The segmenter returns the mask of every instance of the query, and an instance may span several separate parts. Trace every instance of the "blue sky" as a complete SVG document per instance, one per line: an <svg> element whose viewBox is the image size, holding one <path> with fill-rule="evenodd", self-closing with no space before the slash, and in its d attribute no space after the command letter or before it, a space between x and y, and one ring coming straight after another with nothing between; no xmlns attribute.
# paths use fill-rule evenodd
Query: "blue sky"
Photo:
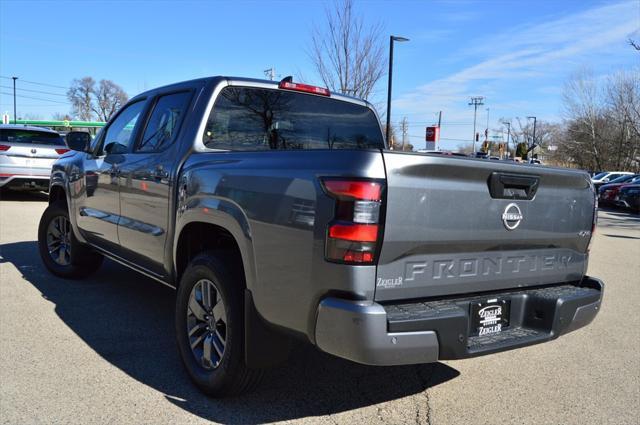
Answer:
<svg viewBox="0 0 640 425"><path fill-rule="evenodd" d="M473 110L467 105L470 95L485 95L485 105L478 110L479 129L485 127L489 107L490 128L500 128L499 119L532 116L555 122L562 119L561 87L572 73L586 67L602 78L619 70L638 70L640 56L625 43L629 37L640 38L640 1L552 1L356 1L355 8L369 23L382 23L385 33L406 36L412 41L396 45L394 63L393 122L408 116L411 143L423 148L424 126L435 121L438 110L443 110L442 147L452 149L472 138ZM302 74L311 82L319 83L306 53L313 24L323 24L326 1L229 2L73 1L0 1L0 76L18 76L21 80L49 84L55 87L18 82L18 116L29 114L48 119L55 112L66 112L70 109L63 94L73 78L89 75L97 79L112 79L132 95L163 84L209 75L233 75L263 78L263 70L273 66L281 76ZM0 78L0 94L0 110L12 114L11 79ZM384 108L387 79L382 80L372 101Z"/></svg>

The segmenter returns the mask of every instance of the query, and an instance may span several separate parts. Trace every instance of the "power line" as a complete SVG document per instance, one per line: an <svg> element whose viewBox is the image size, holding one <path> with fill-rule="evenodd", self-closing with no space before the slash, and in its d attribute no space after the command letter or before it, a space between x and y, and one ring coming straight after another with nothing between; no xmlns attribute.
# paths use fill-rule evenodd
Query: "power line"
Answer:
<svg viewBox="0 0 640 425"><path fill-rule="evenodd" d="M56 88L60 88L63 89L68 90L69 87L67 87L56 85L45 83L37 82L26 80L20 79L20 82L38 85ZM11 77L3 76L0 75L0 78L9 79L9 80L13 79Z"/></svg>
<svg viewBox="0 0 640 425"><path fill-rule="evenodd" d="M67 98L67 95L63 94L56 93L43 91L37 90L33 90L21 88L18 87L16 90L19 90L29 92L45 94L50 95L54 95L63 97ZM12 87L1 85L0 86L1 88L12 89Z"/></svg>
<svg viewBox="0 0 640 425"><path fill-rule="evenodd" d="M29 96L21 95L16 95L16 97L31 99L44 101L61 104L70 105L72 105L68 102L64 102L56 100L42 98ZM0 93L1 94L9 96L13 96L13 93L1 92Z"/></svg>

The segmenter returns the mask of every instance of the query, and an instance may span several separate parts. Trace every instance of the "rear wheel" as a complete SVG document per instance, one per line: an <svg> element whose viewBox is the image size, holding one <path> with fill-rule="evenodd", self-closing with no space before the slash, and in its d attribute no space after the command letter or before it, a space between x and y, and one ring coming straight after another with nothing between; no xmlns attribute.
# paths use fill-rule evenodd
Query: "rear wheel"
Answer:
<svg viewBox="0 0 640 425"><path fill-rule="evenodd" d="M235 395L250 390L259 382L262 371L246 367L244 353L244 314L243 296L244 284L241 277L230 268L214 252L205 252L192 260L184 273L179 285L176 303L176 331L178 347L185 367L190 377L201 390L211 396L220 397Z"/></svg>
<svg viewBox="0 0 640 425"><path fill-rule="evenodd" d="M44 264L49 271L59 277L75 279L85 277L97 270L102 263L103 257L91 248L80 243L74 236L66 206L61 203L52 203L44 212L39 225L38 236L39 253Z"/></svg>

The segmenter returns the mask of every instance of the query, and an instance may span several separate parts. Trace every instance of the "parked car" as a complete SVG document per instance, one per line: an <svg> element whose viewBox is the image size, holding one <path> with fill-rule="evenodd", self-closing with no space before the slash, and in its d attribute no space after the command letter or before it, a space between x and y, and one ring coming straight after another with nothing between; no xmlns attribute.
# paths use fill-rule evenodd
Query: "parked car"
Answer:
<svg viewBox="0 0 640 425"><path fill-rule="evenodd" d="M624 175L631 175L635 174L631 172L618 171L613 172L602 172L592 177L592 181L596 189L597 190L601 185L606 184Z"/></svg>
<svg viewBox="0 0 640 425"><path fill-rule="evenodd" d="M58 159L53 168L49 205L42 216L38 231L39 254L48 271L63 278L80 278L96 271L106 256L177 290L175 328L179 354L190 378L206 393L216 396L236 394L256 384L263 368L286 359L290 338L298 338L336 356L369 365L405 365L473 357L549 341L591 323L600 308L604 284L585 273L596 217L594 191L586 172L388 150L374 108L367 102L287 79L279 82L215 76L155 89L134 97L113 117L93 143L87 133L68 133L67 142L77 153Z"/></svg>
<svg viewBox="0 0 640 425"><path fill-rule="evenodd" d="M636 213L640 213L640 184L633 184L629 185L626 185L621 188L616 198L616 204L621 207L630 209Z"/></svg>
<svg viewBox="0 0 640 425"><path fill-rule="evenodd" d="M69 151L64 140L57 132L45 128L17 125L5 124L0 126L0 188L5 188L17 190L48 190L52 165L60 156Z"/></svg>
<svg viewBox="0 0 640 425"><path fill-rule="evenodd" d="M614 180L609 183L603 185L599 187L598 193L598 197L599 205L607 206L616 205L616 201L615 200L617 196L619 191L624 185L633 183L640 182L640 174L630 174L621 176Z"/></svg>

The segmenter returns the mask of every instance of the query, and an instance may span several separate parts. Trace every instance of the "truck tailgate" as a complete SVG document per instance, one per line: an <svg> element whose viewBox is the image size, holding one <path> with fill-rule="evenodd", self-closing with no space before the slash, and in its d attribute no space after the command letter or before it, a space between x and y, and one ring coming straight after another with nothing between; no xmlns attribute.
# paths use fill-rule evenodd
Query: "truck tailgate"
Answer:
<svg viewBox="0 0 640 425"><path fill-rule="evenodd" d="M512 164L504 162L386 151L383 155L387 174L387 195L383 242L377 272L375 299L380 301L441 296L580 280L587 265L587 249L591 234L595 201L587 173L578 171Z"/></svg>

